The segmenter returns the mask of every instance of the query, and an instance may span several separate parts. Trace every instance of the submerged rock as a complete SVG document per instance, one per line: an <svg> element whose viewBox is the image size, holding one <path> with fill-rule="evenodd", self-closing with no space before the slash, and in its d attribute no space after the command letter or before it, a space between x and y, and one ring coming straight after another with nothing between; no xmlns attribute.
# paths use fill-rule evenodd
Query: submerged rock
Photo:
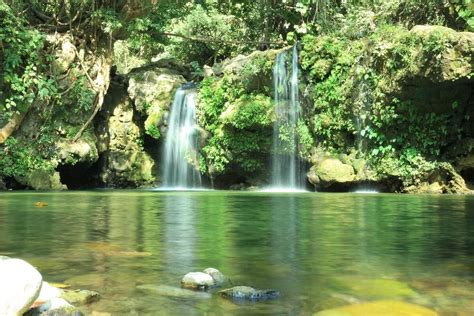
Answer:
<svg viewBox="0 0 474 316"><path fill-rule="evenodd" d="M315 313L313 316L381 316L379 315L388 316L401 316L405 315L430 316L438 316L436 312L422 306L399 301L386 300L378 301L360 304L356 304L333 309L326 310Z"/></svg>
<svg viewBox="0 0 474 316"><path fill-rule="evenodd" d="M207 299L211 297L211 294L204 292L198 292L186 289L179 288L166 285L144 284L136 287L137 289L152 292L162 296L181 298L188 298Z"/></svg>
<svg viewBox="0 0 474 316"><path fill-rule="evenodd" d="M5 316L12 316L21 315L26 311L27 311L39 295L42 285L42 276L36 269L24 260L3 257L0 261L0 315Z"/></svg>
<svg viewBox="0 0 474 316"><path fill-rule="evenodd" d="M84 314L75 307L70 304L65 300L61 298L54 298L39 306L28 311L24 316L81 316Z"/></svg>
<svg viewBox="0 0 474 316"><path fill-rule="evenodd" d="M336 281L336 287L350 294L358 297L373 298L377 298L379 299L384 298L405 297L416 296L417 293L405 283L396 280L388 279L366 279L357 277L349 278L341 278Z"/></svg>
<svg viewBox="0 0 474 316"><path fill-rule="evenodd" d="M203 272L189 272L191 273L187 273L182 279L181 282L181 286L184 288L190 289L205 290L211 287L215 286L215 284L214 280L211 275L208 274Z"/></svg>
<svg viewBox="0 0 474 316"><path fill-rule="evenodd" d="M83 305L92 303L99 300L100 299L100 295L98 292L89 290L65 290L61 296L64 299L70 303L76 305Z"/></svg>
<svg viewBox="0 0 474 316"><path fill-rule="evenodd" d="M253 301L262 300L266 300L278 298L280 294L278 291L272 289L258 290L248 286L238 286L227 289L218 292L220 296L230 299L241 300L248 300Z"/></svg>

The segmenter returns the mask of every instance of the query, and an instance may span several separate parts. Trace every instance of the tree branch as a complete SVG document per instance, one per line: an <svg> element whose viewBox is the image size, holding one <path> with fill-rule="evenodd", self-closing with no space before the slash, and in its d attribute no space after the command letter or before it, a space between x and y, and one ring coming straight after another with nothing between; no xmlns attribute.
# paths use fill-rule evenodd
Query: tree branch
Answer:
<svg viewBox="0 0 474 316"><path fill-rule="evenodd" d="M273 41L249 41L241 40L243 41L225 40L215 39L187 36L182 34L165 32L159 32L154 34L158 35L162 35L167 36L177 37L193 41L202 42L206 43L207 42L223 43L234 44L256 44L260 45L265 44L270 45L285 46L289 45L286 42L282 41L277 42Z"/></svg>
<svg viewBox="0 0 474 316"><path fill-rule="evenodd" d="M19 127L22 122L28 111L18 114L14 114L10 120L4 127L0 129L0 144L3 144L10 135Z"/></svg>

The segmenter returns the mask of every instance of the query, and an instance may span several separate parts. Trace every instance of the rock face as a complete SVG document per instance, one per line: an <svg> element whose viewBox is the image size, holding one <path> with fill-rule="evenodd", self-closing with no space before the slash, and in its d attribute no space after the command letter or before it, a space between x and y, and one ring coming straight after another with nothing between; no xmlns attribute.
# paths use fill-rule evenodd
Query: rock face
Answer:
<svg viewBox="0 0 474 316"><path fill-rule="evenodd" d="M9 259L0 260L0 315L5 316L14 316L21 315L28 310L39 294L42 286L42 276L35 268L28 263L20 259Z"/></svg>
<svg viewBox="0 0 474 316"><path fill-rule="evenodd" d="M458 174L454 168L448 163L442 163L440 167L429 174L423 178L415 185L405 188L405 193L442 194L447 193L456 194L466 194L470 193L465 181L462 176Z"/></svg>
<svg viewBox="0 0 474 316"><path fill-rule="evenodd" d="M129 96L134 103L136 110L142 114L145 118L144 124L146 133L157 140L166 130L166 117L173 99L175 91L178 87L186 82L181 68L176 67L176 65L158 63L139 68L132 70L128 84L128 92Z"/></svg>
<svg viewBox="0 0 474 316"><path fill-rule="evenodd" d="M257 290L251 287L245 286L238 286L227 289L218 292L222 297L230 299L239 300L248 300L253 301L274 299L279 297L280 293L278 291L269 289L261 290Z"/></svg>
<svg viewBox="0 0 474 316"><path fill-rule="evenodd" d="M103 123L99 125L99 149L103 157L100 176L99 177L101 182L106 185L112 187L135 187L150 184L154 181L154 177L152 173L154 162L150 156L143 148L143 134L140 128L134 120L134 113L131 101L126 94L122 85L111 84L105 106L105 111L100 115Z"/></svg>
<svg viewBox="0 0 474 316"><path fill-rule="evenodd" d="M374 316L378 315L391 316L411 315L424 316L437 316L438 314L434 311L422 306L399 301L385 300L366 303L356 304L323 311L313 314L313 316L334 316L338 315L343 316Z"/></svg>
<svg viewBox="0 0 474 316"><path fill-rule="evenodd" d="M61 183L59 172L50 171L42 170L35 170L30 173L29 178L29 183L32 188L36 190L63 190L67 189L67 186Z"/></svg>

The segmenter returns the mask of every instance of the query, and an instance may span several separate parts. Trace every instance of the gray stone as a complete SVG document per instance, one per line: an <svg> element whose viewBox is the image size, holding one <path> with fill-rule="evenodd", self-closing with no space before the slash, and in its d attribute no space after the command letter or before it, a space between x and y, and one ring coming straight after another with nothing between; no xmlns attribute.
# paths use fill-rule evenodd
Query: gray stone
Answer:
<svg viewBox="0 0 474 316"><path fill-rule="evenodd" d="M8 258L0 261L0 315L5 316L14 316L21 315L29 309L38 296L40 292L42 284L42 276L35 268L25 261L20 259L12 259Z"/></svg>
<svg viewBox="0 0 474 316"><path fill-rule="evenodd" d="M189 273L188 273L183 277L181 281L181 285L183 288L199 290L205 290L211 287L215 286L214 279L209 274L201 272L191 272Z"/></svg>
<svg viewBox="0 0 474 316"><path fill-rule="evenodd" d="M221 286L224 284L225 280L225 278L223 274L218 270L214 268L208 268L203 271L203 272L210 275L214 281L214 285L217 286Z"/></svg>
<svg viewBox="0 0 474 316"><path fill-rule="evenodd" d="M274 299L278 298L280 294L278 291L272 289L258 290L248 286L236 286L231 288L223 290L218 292L220 296L230 299L241 300L248 300L253 301Z"/></svg>

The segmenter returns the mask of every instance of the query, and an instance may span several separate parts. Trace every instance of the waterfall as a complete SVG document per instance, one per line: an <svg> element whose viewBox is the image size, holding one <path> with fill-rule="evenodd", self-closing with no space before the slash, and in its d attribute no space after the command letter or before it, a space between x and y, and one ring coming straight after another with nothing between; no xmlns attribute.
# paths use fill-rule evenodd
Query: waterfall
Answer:
<svg viewBox="0 0 474 316"><path fill-rule="evenodd" d="M301 162L298 158L298 150L297 127L300 114L298 70L298 53L296 45L293 48L291 66L291 71L290 78L287 69L289 51L278 53L273 71L274 98L276 119L274 124L273 139L272 173L271 188L279 190L300 190L304 189L304 182L302 174L302 167Z"/></svg>
<svg viewBox="0 0 474 316"><path fill-rule="evenodd" d="M197 169L198 165L198 152L199 131L196 122L196 101L197 93L194 86L188 84L181 87L176 91L173 103L170 111L168 128L165 141L163 156L163 187L173 189L192 189L201 187L201 175Z"/></svg>

